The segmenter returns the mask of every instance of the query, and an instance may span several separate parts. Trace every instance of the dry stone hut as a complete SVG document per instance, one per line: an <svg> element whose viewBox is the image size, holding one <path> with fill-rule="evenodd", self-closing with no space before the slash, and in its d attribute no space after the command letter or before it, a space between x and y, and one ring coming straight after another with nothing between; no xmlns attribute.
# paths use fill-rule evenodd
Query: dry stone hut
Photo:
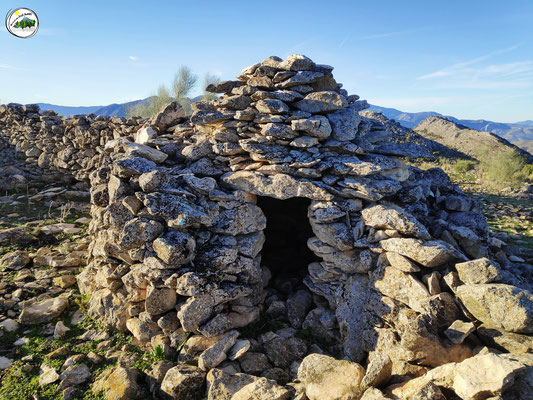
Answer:
<svg viewBox="0 0 533 400"><path fill-rule="evenodd" d="M517 272L493 261L488 226L478 203L461 192L440 169L420 170L406 165L398 156L410 155L403 146L390 142L390 132L380 121L359 115L368 105L356 95L349 95L333 77L331 66L316 64L305 56L295 55L283 60L274 56L243 70L237 80L213 84L207 89L221 95L217 100L196 103L189 120L174 103L133 138L119 138L105 144L110 161L91 173L92 212L90 262L77 279L82 292L90 295L89 314L115 328L132 332L138 342L171 348L179 346L190 334L225 338L228 349L236 342L234 331L271 315L284 315L291 327L258 340L271 363L285 369L311 351L296 334L302 331L341 357L375 366L392 361L393 374L418 376L431 367L472 357L472 345L463 341L482 322L479 338L533 333L530 284Z"/></svg>

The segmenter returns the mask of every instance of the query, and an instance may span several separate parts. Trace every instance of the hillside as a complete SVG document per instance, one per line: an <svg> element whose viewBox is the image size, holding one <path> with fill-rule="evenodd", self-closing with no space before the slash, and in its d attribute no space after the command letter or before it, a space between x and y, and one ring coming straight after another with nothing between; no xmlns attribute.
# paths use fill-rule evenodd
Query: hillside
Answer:
<svg viewBox="0 0 533 400"><path fill-rule="evenodd" d="M520 140L533 140L533 122L529 120L513 123L502 123L484 120L471 120L459 119L452 116L444 116L434 111L411 113L402 111L392 108L388 108L374 105L370 105L370 110L383 113L387 118L394 119L399 122L404 126L412 128L427 118L432 116L443 117L449 120L475 130L494 133L512 142Z"/></svg>
<svg viewBox="0 0 533 400"><path fill-rule="evenodd" d="M514 144L522 149L527 151L531 154L533 154L533 140L521 140L514 142Z"/></svg>
<svg viewBox="0 0 533 400"><path fill-rule="evenodd" d="M427 138L438 142L452 149L456 149L474 158L478 158L480 150L486 149L492 153L502 152L511 149L515 149L519 151L522 156L526 157L529 163L533 163L533 156L529 153L523 150L499 136L490 132L475 130L442 117L435 116L431 116L418 124L414 129L417 133Z"/></svg>

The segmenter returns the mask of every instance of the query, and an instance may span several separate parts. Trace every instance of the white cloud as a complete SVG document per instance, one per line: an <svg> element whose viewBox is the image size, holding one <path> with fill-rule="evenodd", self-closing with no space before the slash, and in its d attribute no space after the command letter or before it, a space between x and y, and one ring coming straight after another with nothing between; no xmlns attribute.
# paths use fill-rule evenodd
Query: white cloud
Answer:
<svg viewBox="0 0 533 400"><path fill-rule="evenodd" d="M128 56L128 58L132 61L137 61L138 59L138 57L134 56L130 56L132 55Z"/></svg>
<svg viewBox="0 0 533 400"><path fill-rule="evenodd" d="M24 68L23 68L8 64L0 64L0 69L18 70L19 71L27 71L30 69Z"/></svg>
<svg viewBox="0 0 533 400"><path fill-rule="evenodd" d="M533 86L533 60L529 60L494 64L488 64L484 62L496 56L510 52L521 46L518 44L507 48L497 50L473 59L453 64L449 66L433 72L416 77L418 81L431 82L434 86L431 88L454 88L477 89L502 89L527 88Z"/></svg>
<svg viewBox="0 0 533 400"><path fill-rule="evenodd" d="M389 32L385 32L369 35L363 36L356 39L360 40L367 40L385 38L398 36L423 31L427 28L415 28L417 29L412 29L404 30Z"/></svg>

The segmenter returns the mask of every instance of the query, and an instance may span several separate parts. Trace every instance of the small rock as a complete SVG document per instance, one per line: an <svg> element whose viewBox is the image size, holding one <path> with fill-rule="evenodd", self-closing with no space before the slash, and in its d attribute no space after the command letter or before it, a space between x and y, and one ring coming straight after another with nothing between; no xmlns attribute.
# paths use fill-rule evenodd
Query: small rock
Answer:
<svg viewBox="0 0 533 400"><path fill-rule="evenodd" d="M287 337L289 338L278 337L268 342L263 345L266 354L268 358L276 367L287 368L293 361L300 360L304 357L307 352L307 345L304 340L293 336Z"/></svg>
<svg viewBox="0 0 533 400"><path fill-rule="evenodd" d="M153 285L149 285L146 292L145 308L148 313L152 315L159 315L171 310L175 307L177 297L176 292L174 289L166 287L154 287Z"/></svg>
<svg viewBox="0 0 533 400"><path fill-rule="evenodd" d="M367 366L365 374L361 382L361 389L365 390L370 387L378 387L382 385L387 383L390 379L392 374L392 370L393 364L389 357L384 354L378 354L377 356L373 357Z"/></svg>
<svg viewBox="0 0 533 400"><path fill-rule="evenodd" d="M135 142L141 144L145 144L151 140L151 139L156 137L156 132L149 126L145 127L143 127L136 132L134 136L134 138Z"/></svg>
<svg viewBox="0 0 533 400"><path fill-rule="evenodd" d="M521 333L533 333L533 296L530 292L510 285L500 284L479 284L475 285L462 285L457 288L457 295L469 312L477 319L485 323L487 327L503 329L507 331Z"/></svg>
<svg viewBox="0 0 533 400"><path fill-rule="evenodd" d="M181 105L178 101L174 101L164 106L156 116L151 119L150 125L155 127L161 132L167 131L167 129L183 120L186 116L185 111Z"/></svg>
<svg viewBox="0 0 533 400"><path fill-rule="evenodd" d="M253 352L246 352L239 360L241 367L243 371L249 374L259 374L264 370L271 367L267 357L263 353Z"/></svg>
<svg viewBox="0 0 533 400"><path fill-rule="evenodd" d="M135 143L127 143L125 146L126 153L128 156L139 157L152 161L156 163L161 163L165 161L169 156L165 153L160 151L143 144Z"/></svg>
<svg viewBox="0 0 533 400"><path fill-rule="evenodd" d="M390 238L380 242L381 247L385 250L395 252L411 259L428 268L439 266L457 257L457 252L452 246L445 242L438 240L423 242L421 240L409 238Z"/></svg>
<svg viewBox="0 0 533 400"><path fill-rule="evenodd" d="M382 392L378 389L374 388L368 388L364 393L360 400L389 400L389 398L385 397ZM429 400L431 399L426 399Z"/></svg>
<svg viewBox="0 0 533 400"><path fill-rule="evenodd" d="M405 272L417 272L421 270L414 262L403 256L397 253L393 252L386 252L386 256L388 261L390 265L401 270Z"/></svg>
<svg viewBox="0 0 533 400"><path fill-rule="evenodd" d="M80 310L76 310L71 316L71 325L77 325L84 319L84 315Z"/></svg>
<svg viewBox="0 0 533 400"><path fill-rule="evenodd" d="M365 208L361 212L362 219L366 225L378 229L389 229L396 230L407 235L412 235L422 239L430 239L431 237L425 226L418 221L415 217L403 209L397 206L392 206L376 205L374 206Z"/></svg>
<svg viewBox="0 0 533 400"><path fill-rule="evenodd" d="M500 348L512 353L533 353L533 337L505 331L501 329L489 328L483 325L477 328L476 333L485 344L494 348Z"/></svg>
<svg viewBox="0 0 533 400"><path fill-rule="evenodd" d="M0 323L0 328L4 328L7 332L12 332L17 330L19 325L16 321L10 318L7 318L7 319L1 322Z"/></svg>
<svg viewBox="0 0 533 400"><path fill-rule="evenodd" d="M53 284L62 288L66 288L71 286L75 284L76 282L76 277L73 275L62 275L53 279Z"/></svg>
<svg viewBox="0 0 533 400"><path fill-rule="evenodd" d="M161 392L162 396L172 399L190 399L197 397L201 390L204 384L205 372L199 368L191 365L183 364L178 364L178 365L168 370L161 384Z"/></svg>
<svg viewBox="0 0 533 400"><path fill-rule="evenodd" d="M62 400L75 400L79 398L79 392L78 388L74 387L68 387L62 391L62 396L63 394Z"/></svg>
<svg viewBox="0 0 533 400"><path fill-rule="evenodd" d="M7 358L2 356L0 356L0 370L4 370L9 368L12 365L13 361L13 360Z"/></svg>
<svg viewBox="0 0 533 400"><path fill-rule="evenodd" d="M55 382L61 377L57 373L55 369L50 367L45 364L42 364L40 368L39 383L40 386L44 386Z"/></svg>
<svg viewBox="0 0 533 400"><path fill-rule="evenodd" d="M15 252L10 252L6 254L0 258L0 267L4 267L11 270L19 270L23 268L31 262L30 257L26 251L13 251Z"/></svg>
<svg viewBox="0 0 533 400"><path fill-rule="evenodd" d="M452 343L461 344L475 329L475 325L471 322L464 322L460 320L456 320L445 330L444 334L449 338Z"/></svg>
<svg viewBox="0 0 533 400"><path fill-rule="evenodd" d="M243 387L234 394L231 398L231 400L288 400L291 394L283 387L279 385L274 381L264 378L260 378Z"/></svg>
<svg viewBox="0 0 533 400"><path fill-rule="evenodd" d="M456 264L455 266L460 280L467 284L481 284L501 281L500 267L494 262L485 257L480 259L474 260Z"/></svg>
<svg viewBox="0 0 533 400"><path fill-rule="evenodd" d="M355 399L359 398L362 393L360 386L362 380L365 374L365 370L359 364L343 360L337 360L329 356L317 354L310 354L303 360L298 369L298 379L305 385L305 392L309 400L330 400Z"/></svg>
<svg viewBox="0 0 533 400"><path fill-rule="evenodd" d="M287 113L289 110L288 106L283 102L279 100L273 99L266 99L264 100L259 100L255 106L257 110L263 113L274 114L278 114Z"/></svg>
<svg viewBox="0 0 533 400"><path fill-rule="evenodd" d="M306 290L298 290L290 295L286 302L287 314L292 327L296 329L301 328L303 322L307 314L311 309L313 303L311 294Z"/></svg>
<svg viewBox="0 0 533 400"><path fill-rule="evenodd" d="M242 340L237 340L227 353L228 359L233 360L231 361L238 359L244 355L250 348L251 344L249 340L245 339L240 339Z"/></svg>
<svg viewBox="0 0 533 400"><path fill-rule="evenodd" d="M76 354L68 357L63 364L61 368L61 372L65 371L66 370L70 367L75 365L81 362L85 357L83 354Z"/></svg>
<svg viewBox="0 0 533 400"><path fill-rule="evenodd" d="M134 369L124 368L120 366L113 367L115 368L110 369L93 384L92 389L93 393L98 394L103 392L107 400L131 400L140 398L141 391L139 386L137 383L138 371Z"/></svg>
<svg viewBox="0 0 533 400"><path fill-rule="evenodd" d="M346 100L344 96L332 91L321 91L319 92L314 92L310 93L302 100L295 103L295 105L299 110L311 113L313 114L330 112L338 110L346 106Z"/></svg>
<svg viewBox="0 0 533 400"><path fill-rule="evenodd" d="M54 332L53 336L56 340L62 337L69 331L70 331L70 328L66 327L62 321L58 321L55 326Z"/></svg>
<svg viewBox="0 0 533 400"><path fill-rule="evenodd" d="M235 331L231 331L223 335L219 341L201 353L198 359L198 366L205 371L209 370L216 367L227 358L226 352L234 345L237 338L240 332Z"/></svg>
<svg viewBox="0 0 533 400"><path fill-rule="evenodd" d="M57 298L46 299L32 304L23 308L20 318L21 323L30 325L35 324L39 324L49 322L60 315L68 305L68 300L63 297L55 297Z"/></svg>
<svg viewBox="0 0 533 400"><path fill-rule="evenodd" d="M79 364L68 368L68 369L61 373L60 378L61 382L60 387L61 389L65 388L69 386L79 385L87 381L91 378L91 374L90 370L86 364Z"/></svg>
<svg viewBox="0 0 533 400"><path fill-rule="evenodd" d="M24 337L16 340L13 344L15 346L21 346L26 344L30 342L29 338Z"/></svg>
<svg viewBox="0 0 533 400"><path fill-rule="evenodd" d="M453 363L440 366L431 370L421 377L413 379L392 390L393 395L401 399L410 399L424 387L430 383L436 382L440 387L451 389L462 399L486 399L492 396L501 396L504 391L513 385L515 378L527 368L525 364L515 359L488 353L471 357L457 364Z"/></svg>

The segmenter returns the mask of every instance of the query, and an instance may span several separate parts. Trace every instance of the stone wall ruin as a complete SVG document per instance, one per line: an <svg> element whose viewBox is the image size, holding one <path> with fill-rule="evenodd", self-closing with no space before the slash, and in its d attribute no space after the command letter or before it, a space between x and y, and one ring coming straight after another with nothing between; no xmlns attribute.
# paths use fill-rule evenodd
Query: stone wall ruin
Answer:
<svg viewBox="0 0 533 400"><path fill-rule="evenodd" d="M188 332L214 337L249 324L280 307L294 329L305 329L353 361L371 360L384 354L394 361L395 373L417 375L421 368L462 360L472 355L471 347L448 337L445 332L454 321L468 318L488 323L468 305L473 290L504 290L510 283L520 290L530 288L524 278L485 257L491 256L488 226L477 202L467 196L439 169L421 170L407 166L395 155L407 155L388 141L390 133L379 121L358 114L368 106L355 95L350 95L333 79L332 67L318 64L303 56L289 56L285 61L273 56L244 70L237 80L212 84L208 90L222 95L217 100L195 103L192 117L172 132L162 130L145 143L152 151L127 153L128 142L116 142L111 163L91 174L93 204L91 229L95 237L90 249L90 263L78 278L81 291L91 295L88 313L115 328L131 331L139 343L157 343L176 348ZM285 288L283 282L271 283L272 271L261 260L268 221L259 205L262 198L308 200L307 217L314 234L306 243L317 259L308 265L306 276ZM525 319L515 326L491 325L514 332L528 332ZM466 276L478 267L484 272L476 278Z"/></svg>
<svg viewBox="0 0 533 400"><path fill-rule="evenodd" d="M128 119L116 117L109 118L92 115L75 116L68 118L58 116L54 111L40 111L38 105L0 104L0 149L2 153L0 164L3 168L0 185L5 191L27 183L31 185L41 182L58 182L68 183L83 182L87 185L78 185L88 187L89 173L109 161L109 153L104 150L108 142L121 137L132 137L142 127L145 121L139 118ZM18 165L18 171L13 167Z"/></svg>
<svg viewBox="0 0 533 400"><path fill-rule="evenodd" d="M369 365L390 359L394 375L415 377L436 366L469 358L473 350L456 323L474 324L481 338L531 334L532 310L515 302L517 296L531 303L531 272L516 269L504 259L497 259L479 203L464 194L441 169L422 170L408 166L399 158L425 154L415 143L395 143L391 138L399 129L365 111L367 103L343 89L334 79L331 66L317 64L303 56L295 55L283 60L274 56L243 70L237 80L212 84L208 90L221 95L217 100L196 102L189 120L175 102L150 121L80 117L66 120L28 106L11 105L0 107L0 146L13 147L32 165L54 174L67 172L83 183L90 179L92 214L89 264L78 277L80 291L89 296L88 313L112 328L133 333L137 344L163 347L167 352L179 347L192 334L212 338L267 318L280 317L286 326L283 334L270 332L256 344L275 367L287 368L310 350L295 335L303 330L332 354ZM498 313L503 304L516 304L520 312ZM291 239L308 247L287 251Z"/></svg>

